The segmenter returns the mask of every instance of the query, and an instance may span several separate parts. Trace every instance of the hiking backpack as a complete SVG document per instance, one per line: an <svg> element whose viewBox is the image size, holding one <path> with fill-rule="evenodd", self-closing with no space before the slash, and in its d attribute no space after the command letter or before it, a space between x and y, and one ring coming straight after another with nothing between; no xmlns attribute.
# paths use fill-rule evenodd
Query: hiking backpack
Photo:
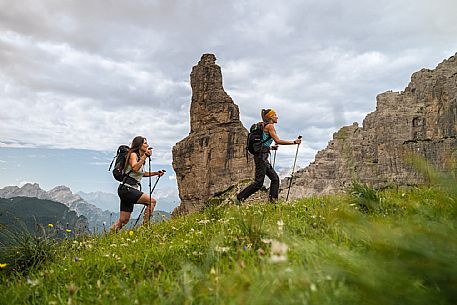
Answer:
<svg viewBox="0 0 457 305"><path fill-rule="evenodd" d="M246 148L247 152L248 152L254 155L259 153L262 152L263 144L272 138L269 135L266 140L262 140L264 128L269 123L259 122L254 124L253 124L250 129L247 139L247 144Z"/></svg>
<svg viewBox="0 0 457 305"><path fill-rule="evenodd" d="M126 163L127 153L128 155L129 146L125 145L121 145L117 150L117 153L110 165L109 170L110 171L113 164L114 162L114 168L112 172L115 179L120 182L123 182L124 176L124 167Z"/></svg>

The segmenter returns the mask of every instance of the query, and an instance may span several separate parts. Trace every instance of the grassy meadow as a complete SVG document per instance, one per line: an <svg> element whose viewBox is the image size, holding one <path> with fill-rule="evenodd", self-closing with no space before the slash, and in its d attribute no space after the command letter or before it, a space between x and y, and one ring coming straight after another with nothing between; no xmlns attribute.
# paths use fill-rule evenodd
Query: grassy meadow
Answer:
<svg viewBox="0 0 457 305"><path fill-rule="evenodd" d="M287 203L281 202L275 205L260 203L240 206L209 207L202 212L131 230L124 230L115 235L87 236L56 242L50 237L53 228L46 228L46 235L39 238L17 237L23 241L14 248L3 249L0 258L0 304L263 304L457 304L457 188L454 180L442 180L446 182L432 187L376 191L357 183L347 195L303 199Z"/></svg>

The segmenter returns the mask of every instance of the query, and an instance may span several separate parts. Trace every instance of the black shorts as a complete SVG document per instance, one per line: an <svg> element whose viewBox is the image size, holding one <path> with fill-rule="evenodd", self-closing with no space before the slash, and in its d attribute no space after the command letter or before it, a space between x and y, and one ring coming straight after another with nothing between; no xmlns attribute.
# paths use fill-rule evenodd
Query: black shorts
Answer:
<svg viewBox="0 0 457 305"><path fill-rule="evenodd" d="M118 188L118 194L120 198L120 211L128 212L132 212L134 208L134 206L143 194L142 192L134 188L124 185L120 184Z"/></svg>

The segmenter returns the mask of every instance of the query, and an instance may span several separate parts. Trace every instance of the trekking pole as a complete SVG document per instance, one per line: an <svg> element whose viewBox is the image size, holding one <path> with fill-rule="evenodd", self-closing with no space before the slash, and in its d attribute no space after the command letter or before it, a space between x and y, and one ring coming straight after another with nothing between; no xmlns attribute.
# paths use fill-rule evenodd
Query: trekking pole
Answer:
<svg viewBox="0 0 457 305"><path fill-rule="evenodd" d="M297 147L296 153L293 166L293 170L291 175L290 180L288 191L286 198L286 203L288 200L289 195L292 182L294 171L296 163L296 161L297 157L300 144L300 142ZM299 136L298 139L301 139L302 137L303 136Z"/></svg>
<svg viewBox="0 0 457 305"><path fill-rule="evenodd" d="M276 154L278 149L278 145L275 145L273 149L274 151L273 162L272 167L274 171L275 166Z"/></svg>
<svg viewBox="0 0 457 305"><path fill-rule="evenodd" d="M134 228L136 226L146 206L147 205L144 205L133 227ZM152 194L152 193L160 178L160 176L158 176L154 185L151 191L150 192L150 198ZM151 200L150 203L151 205Z"/></svg>
<svg viewBox="0 0 457 305"><path fill-rule="evenodd" d="M152 197L152 193L153 193L156 186L161 177L160 175L159 175L156 180L156 181L153 186L151 190L150 189L150 204L152 204L151 202L152 198L151 197ZM146 206L143 206L143 207L133 227L134 228L138 222L141 217L142 214ZM167 171L165 170L161 170L159 171L164 173Z"/></svg>
<svg viewBox="0 0 457 305"><path fill-rule="evenodd" d="M150 206L148 207L149 209L152 203L152 200L151 195L152 197L151 180L151 176L149 175L149 205ZM151 158L149 155L148 160L149 168L149 172L151 172ZM149 215L148 222L149 224L150 216L152 215ZM145 207L144 205L143 209ZM160 175L159 176L160 178Z"/></svg>

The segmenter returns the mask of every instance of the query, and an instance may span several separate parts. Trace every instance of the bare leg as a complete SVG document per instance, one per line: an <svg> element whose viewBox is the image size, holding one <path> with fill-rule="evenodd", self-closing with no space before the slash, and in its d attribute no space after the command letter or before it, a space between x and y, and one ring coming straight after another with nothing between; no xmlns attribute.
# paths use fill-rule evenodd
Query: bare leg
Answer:
<svg viewBox="0 0 457 305"><path fill-rule="evenodd" d="M130 218L131 213L129 212L121 211L120 214L120 218L114 223L110 229L110 232L113 233L117 232L126 224L127 224Z"/></svg>
<svg viewBox="0 0 457 305"><path fill-rule="evenodd" d="M137 202L138 203L144 204L146 206L145 208L144 219L143 224L148 224L153 211L156 205L156 200L153 198L149 198L151 197L147 194L143 193L143 194Z"/></svg>

